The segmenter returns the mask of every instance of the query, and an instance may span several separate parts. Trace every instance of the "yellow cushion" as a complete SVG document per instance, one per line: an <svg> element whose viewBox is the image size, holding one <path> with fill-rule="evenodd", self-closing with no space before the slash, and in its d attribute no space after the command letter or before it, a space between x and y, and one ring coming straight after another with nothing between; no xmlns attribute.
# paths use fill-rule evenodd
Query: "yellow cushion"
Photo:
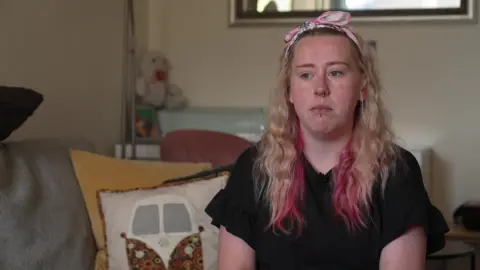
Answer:
<svg viewBox="0 0 480 270"><path fill-rule="evenodd" d="M97 197L97 191L101 189L130 190L129 189L155 186L161 184L165 181L174 178L182 177L197 173L212 168L211 163L187 163L143 161L138 161L119 159L100 155L78 150L71 150L71 156L77 179L81 188L89 215L92 228L98 249L100 250L105 248L105 237L100 215Z"/></svg>
<svg viewBox="0 0 480 270"><path fill-rule="evenodd" d="M96 255L95 266L95 270L106 270L109 268L107 267L108 263L107 258L105 250L99 250Z"/></svg>

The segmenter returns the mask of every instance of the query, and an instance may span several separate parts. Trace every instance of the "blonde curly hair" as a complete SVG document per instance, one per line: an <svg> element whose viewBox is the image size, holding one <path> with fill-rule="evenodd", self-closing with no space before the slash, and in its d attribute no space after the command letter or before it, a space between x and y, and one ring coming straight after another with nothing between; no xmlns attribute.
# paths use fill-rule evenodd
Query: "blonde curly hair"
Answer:
<svg viewBox="0 0 480 270"><path fill-rule="evenodd" d="M349 38L364 77L365 93L362 101L358 103L354 114L356 119L352 138L339 157L339 163L333 170L332 189L332 198L335 211L344 221L348 228L352 230L360 226L366 226L369 215L369 206L374 185L379 178L384 186L398 154L393 140L394 136L389 126L388 115L381 98L382 89L374 57L367 44L360 39L361 49ZM259 198L269 206L271 214L269 226L284 232L290 232L294 224L302 225L304 221L301 212L305 182L303 164L301 160L303 149L303 142L300 132L297 115L289 99L291 67L294 50L293 46L288 52L284 50L280 62L280 70L278 76L278 86L272 94L267 123L266 130L258 145L258 155L254 166L258 170ZM338 31L327 28L320 28L304 32L297 42L306 36L319 35L345 35ZM288 222L289 226L285 226L284 220Z"/></svg>

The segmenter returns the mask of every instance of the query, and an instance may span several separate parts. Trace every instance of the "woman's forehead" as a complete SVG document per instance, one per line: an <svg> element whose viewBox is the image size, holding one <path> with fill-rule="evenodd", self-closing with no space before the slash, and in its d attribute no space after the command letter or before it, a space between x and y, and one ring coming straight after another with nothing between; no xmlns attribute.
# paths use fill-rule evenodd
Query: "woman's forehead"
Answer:
<svg viewBox="0 0 480 270"><path fill-rule="evenodd" d="M315 36L311 36L305 37L298 41L293 52L294 53L293 62L302 62L309 61L313 62L324 61L330 62L335 61L341 61L346 62L353 61L353 52L351 43L346 37L338 35L319 35Z"/></svg>

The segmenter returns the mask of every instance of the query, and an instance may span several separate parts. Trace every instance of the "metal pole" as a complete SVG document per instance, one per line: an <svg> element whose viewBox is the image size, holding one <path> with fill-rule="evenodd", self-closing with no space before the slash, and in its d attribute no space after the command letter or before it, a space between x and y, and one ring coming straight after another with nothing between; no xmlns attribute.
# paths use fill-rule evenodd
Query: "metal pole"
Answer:
<svg viewBox="0 0 480 270"><path fill-rule="evenodd" d="M124 13L123 20L124 18L123 39L123 67L122 82L121 99L120 126L121 158L125 160L126 154L126 146L127 142L126 135L127 130L126 127L127 115L128 101L128 97L129 79L128 81L129 73L129 28L129 9L128 2L124 1Z"/></svg>
<svg viewBox="0 0 480 270"><path fill-rule="evenodd" d="M129 88L130 96L130 109L131 117L130 121L131 123L131 142L132 154L131 158L136 160L136 131L135 127L136 117L136 93L135 89L136 81L136 46L135 23L135 19L134 14L135 12L134 7L133 0L128 0L129 13L130 31L131 32L129 45L130 53L130 76L131 74Z"/></svg>

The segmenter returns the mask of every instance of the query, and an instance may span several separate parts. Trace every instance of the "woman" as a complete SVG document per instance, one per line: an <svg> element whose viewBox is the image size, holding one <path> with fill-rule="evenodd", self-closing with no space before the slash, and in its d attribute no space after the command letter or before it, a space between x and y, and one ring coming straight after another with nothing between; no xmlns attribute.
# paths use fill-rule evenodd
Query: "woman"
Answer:
<svg viewBox="0 0 480 270"><path fill-rule="evenodd" d="M448 228L440 212L431 204L423 184L420 168L414 156L406 150L394 144L393 135L387 124L386 113L380 96L381 88L373 58L360 36L349 28L350 14L343 12L328 12L287 34L281 60L280 83L275 93L270 110L267 129L258 145L246 150L238 159L225 189L219 192L206 209L214 225L220 227L219 244L219 270L254 269L330 269L377 269L388 270L399 269L424 270L426 255L442 248L445 242L444 235Z"/></svg>

